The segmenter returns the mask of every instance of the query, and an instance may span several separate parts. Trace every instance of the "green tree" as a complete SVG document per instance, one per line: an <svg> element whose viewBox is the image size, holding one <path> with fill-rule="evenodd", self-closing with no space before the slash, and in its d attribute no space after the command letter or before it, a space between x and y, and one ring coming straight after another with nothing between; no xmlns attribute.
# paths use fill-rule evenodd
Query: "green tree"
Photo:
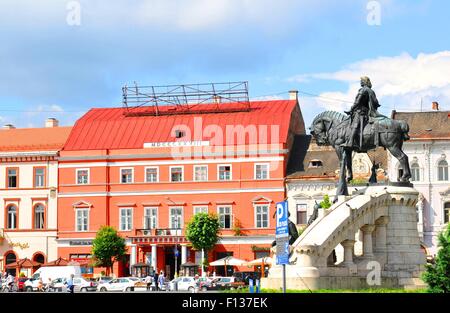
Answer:
<svg viewBox="0 0 450 313"><path fill-rule="evenodd" d="M331 203L328 195L324 195L323 199L324 200L320 202L320 204L321 208L326 209L327 209L332 206L332 203Z"/></svg>
<svg viewBox="0 0 450 313"><path fill-rule="evenodd" d="M428 291L435 293L446 293L450 292L450 225L448 225L447 229L439 234L438 239L439 243L438 245L440 248L436 257L434 264L426 264L426 271L423 275L423 279L428 285Z"/></svg>
<svg viewBox="0 0 450 313"><path fill-rule="evenodd" d="M126 252L126 248L125 239L118 234L116 230L112 227L108 226L102 226L98 231L94 240L93 239L92 253L95 260L95 266L100 267L106 267L109 275L109 270L113 271L113 265L115 261L122 260Z"/></svg>
<svg viewBox="0 0 450 313"><path fill-rule="evenodd" d="M202 274L204 273L205 253L207 256L207 251L213 248L220 238L219 235L220 224L217 216L212 214L202 213L196 213L188 223L186 230L186 238L191 242L193 247L197 250L202 250Z"/></svg>

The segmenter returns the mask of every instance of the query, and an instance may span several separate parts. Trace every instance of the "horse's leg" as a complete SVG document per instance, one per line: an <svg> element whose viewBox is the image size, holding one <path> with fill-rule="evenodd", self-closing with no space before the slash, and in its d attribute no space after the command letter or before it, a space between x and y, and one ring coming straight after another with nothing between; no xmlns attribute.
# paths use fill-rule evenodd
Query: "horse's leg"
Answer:
<svg viewBox="0 0 450 313"><path fill-rule="evenodd" d="M345 158L346 162L347 172L348 177L347 178L347 182L349 182L353 180L352 163L352 151L349 149L346 150L346 155L347 157Z"/></svg>
<svg viewBox="0 0 450 313"><path fill-rule="evenodd" d="M407 182L411 176L408 157L402 150L401 147L401 143L399 146L398 144L393 146L388 146L387 148L393 156L397 158L400 163L401 168L403 169L403 176L398 179L403 182Z"/></svg>
<svg viewBox="0 0 450 313"><path fill-rule="evenodd" d="M348 195L348 192L346 178L346 165L347 161L346 158L348 157L346 151L343 147L335 147L340 163L340 172L338 185L337 187L336 196L343 195Z"/></svg>

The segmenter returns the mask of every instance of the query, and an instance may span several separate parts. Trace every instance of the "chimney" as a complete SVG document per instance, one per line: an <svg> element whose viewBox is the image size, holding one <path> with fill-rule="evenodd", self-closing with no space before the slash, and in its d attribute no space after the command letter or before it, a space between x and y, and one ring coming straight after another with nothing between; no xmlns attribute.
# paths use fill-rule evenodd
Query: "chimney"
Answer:
<svg viewBox="0 0 450 313"><path fill-rule="evenodd" d="M5 124L3 127L3 129L7 130L10 129L15 129L16 127L12 124Z"/></svg>
<svg viewBox="0 0 450 313"><path fill-rule="evenodd" d="M57 119L53 118L48 118L45 122L45 127L47 128L58 127L59 123L59 121Z"/></svg>
<svg viewBox="0 0 450 313"><path fill-rule="evenodd" d="M296 90L290 90L289 93L289 100L294 100L298 101L298 91Z"/></svg>
<svg viewBox="0 0 450 313"><path fill-rule="evenodd" d="M432 110L437 111L439 110L439 103L437 102L432 102Z"/></svg>

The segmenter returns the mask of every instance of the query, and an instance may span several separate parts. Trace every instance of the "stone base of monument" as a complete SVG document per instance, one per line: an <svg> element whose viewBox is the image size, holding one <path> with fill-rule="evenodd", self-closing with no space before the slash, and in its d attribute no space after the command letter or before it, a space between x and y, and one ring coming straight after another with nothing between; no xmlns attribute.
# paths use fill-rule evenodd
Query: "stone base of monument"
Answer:
<svg viewBox="0 0 450 313"><path fill-rule="evenodd" d="M425 284L420 279L426 262L426 258L420 247L420 242L417 226L416 206L418 193L414 188L406 186L391 186L372 186L367 188L364 193L341 199L330 208L328 212L318 219L306 229L293 245L292 265L286 266L286 281L288 289L358 289L381 288L424 288ZM282 287L282 266L273 265L267 278L261 279L261 288L278 289ZM338 245L343 249L343 261L337 265L329 264L329 256ZM359 239L362 244L361 255L355 256L355 244Z"/></svg>

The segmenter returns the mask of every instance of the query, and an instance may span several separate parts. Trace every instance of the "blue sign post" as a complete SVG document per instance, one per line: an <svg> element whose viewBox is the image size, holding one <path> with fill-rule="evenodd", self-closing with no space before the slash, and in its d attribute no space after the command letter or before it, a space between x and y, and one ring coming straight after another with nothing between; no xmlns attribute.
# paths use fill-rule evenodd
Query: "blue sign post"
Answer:
<svg viewBox="0 0 450 313"><path fill-rule="evenodd" d="M276 245L277 249L276 256L276 265L282 265L283 269L283 292L286 293L286 264L289 264L289 240L288 217L288 205L287 201L285 201L276 203Z"/></svg>

